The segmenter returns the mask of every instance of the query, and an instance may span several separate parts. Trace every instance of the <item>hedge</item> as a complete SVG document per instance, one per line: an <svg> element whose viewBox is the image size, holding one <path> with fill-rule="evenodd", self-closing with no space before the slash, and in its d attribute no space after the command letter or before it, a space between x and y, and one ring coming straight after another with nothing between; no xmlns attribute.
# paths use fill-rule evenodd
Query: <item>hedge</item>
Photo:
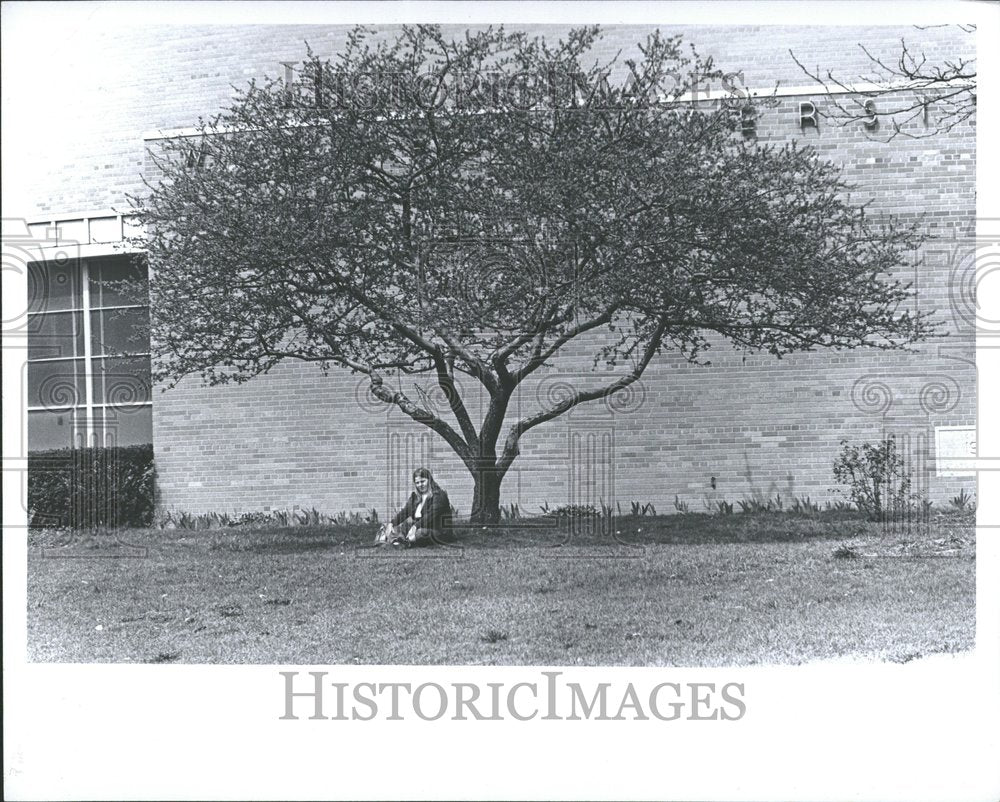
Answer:
<svg viewBox="0 0 1000 802"><path fill-rule="evenodd" d="M90 528L95 527L149 526L152 522L154 505L154 475L152 446L148 444L108 448L62 449L28 452L28 521L31 528L54 527Z"/></svg>

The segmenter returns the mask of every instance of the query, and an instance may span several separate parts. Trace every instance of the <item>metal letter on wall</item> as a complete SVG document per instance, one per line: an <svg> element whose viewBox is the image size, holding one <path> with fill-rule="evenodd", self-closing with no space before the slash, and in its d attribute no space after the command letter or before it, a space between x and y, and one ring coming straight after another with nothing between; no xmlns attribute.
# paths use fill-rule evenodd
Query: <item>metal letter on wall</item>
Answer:
<svg viewBox="0 0 1000 802"><path fill-rule="evenodd" d="M863 121L865 128L871 131L877 129L879 124L875 107L875 103L873 99L869 99L864 102L863 107L864 110L868 116Z"/></svg>
<svg viewBox="0 0 1000 802"><path fill-rule="evenodd" d="M810 126L818 130L817 110L814 104L810 101L804 101L799 103L799 118L800 128L804 129Z"/></svg>

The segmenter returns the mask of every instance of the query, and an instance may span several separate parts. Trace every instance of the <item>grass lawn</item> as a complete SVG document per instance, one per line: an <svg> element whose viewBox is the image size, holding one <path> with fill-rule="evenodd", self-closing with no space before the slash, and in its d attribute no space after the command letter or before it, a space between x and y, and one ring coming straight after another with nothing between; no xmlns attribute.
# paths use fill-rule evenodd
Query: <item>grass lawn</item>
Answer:
<svg viewBox="0 0 1000 802"><path fill-rule="evenodd" d="M972 515L939 515L925 532L884 532L880 526L832 512L805 517L761 512L728 516L682 515L618 518L616 538L567 532L547 519L532 519L532 528L459 529L446 545L411 550L371 549L372 526L215 529L204 531L151 529L88 535L43 531L29 535L28 654L33 661L343 664L716 665L799 662L845 656L902 661L928 654L972 649L975 629L975 541ZM144 556L127 557L122 542L145 549Z"/></svg>

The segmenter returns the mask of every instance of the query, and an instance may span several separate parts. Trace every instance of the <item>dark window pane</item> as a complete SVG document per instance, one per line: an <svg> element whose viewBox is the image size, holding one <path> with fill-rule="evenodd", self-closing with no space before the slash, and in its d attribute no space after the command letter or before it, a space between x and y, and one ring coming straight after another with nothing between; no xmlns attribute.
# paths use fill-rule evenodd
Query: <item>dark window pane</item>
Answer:
<svg viewBox="0 0 1000 802"><path fill-rule="evenodd" d="M136 309L126 309L108 310L91 313L92 352L94 356L105 354L113 355L149 352L149 311L147 307Z"/></svg>
<svg viewBox="0 0 1000 802"><path fill-rule="evenodd" d="M64 407L82 406L85 402L85 385L83 375L83 360L58 360L49 362L28 362L28 407L42 406L50 409Z"/></svg>
<svg viewBox="0 0 1000 802"><path fill-rule="evenodd" d="M107 447L152 444L152 412L150 406L139 407L112 409L104 409L103 414L103 438L102 445Z"/></svg>
<svg viewBox="0 0 1000 802"><path fill-rule="evenodd" d="M96 373L94 387L95 403L105 403L117 406L149 401L151 397L150 358L146 357L107 358L94 361Z"/></svg>
<svg viewBox="0 0 1000 802"><path fill-rule="evenodd" d="M49 314L29 316L28 359L56 357L66 357L83 356L82 314L78 312L62 312Z"/></svg>
<svg viewBox="0 0 1000 802"><path fill-rule="evenodd" d="M74 411L55 411L41 410L28 412L28 451L32 452L44 450L73 447L74 443L73 433L74 429L73 422Z"/></svg>
<svg viewBox="0 0 1000 802"><path fill-rule="evenodd" d="M91 305L95 308L99 307L144 304L149 304L147 271L143 262L137 258L118 257L107 259L92 260L88 262L91 287Z"/></svg>
<svg viewBox="0 0 1000 802"><path fill-rule="evenodd" d="M69 259L63 265L54 262L34 263L29 264L28 285L28 309L30 313L82 307L81 280L79 261L75 259Z"/></svg>

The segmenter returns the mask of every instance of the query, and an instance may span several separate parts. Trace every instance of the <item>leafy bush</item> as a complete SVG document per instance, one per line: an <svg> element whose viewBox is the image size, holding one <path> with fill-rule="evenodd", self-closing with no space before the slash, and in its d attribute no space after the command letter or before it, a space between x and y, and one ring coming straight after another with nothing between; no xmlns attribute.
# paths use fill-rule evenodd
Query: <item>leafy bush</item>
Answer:
<svg viewBox="0 0 1000 802"><path fill-rule="evenodd" d="M963 488L958 496L951 498L949 504L955 509L959 511L964 511L968 508L973 509L975 507L971 504L972 496L966 493L965 489Z"/></svg>
<svg viewBox="0 0 1000 802"><path fill-rule="evenodd" d="M551 509L546 501L540 508L543 515L552 516L560 519L567 518L571 519L576 518L600 517L602 515L603 505L602 510L598 510L595 506L582 504L568 504Z"/></svg>
<svg viewBox="0 0 1000 802"><path fill-rule="evenodd" d="M273 512L266 512L254 511L252 512L244 512L228 525L232 526L248 526L272 524L281 525L287 525L287 516L280 517Z"/></svg>
<svg viewBox="0 0 1000 802"><path fill-rule="evenodd" d="M848 486L851 499L857 508L873 520L885 520L889 514L895 514L908 509L913 499L910 492L911 478L903 459L898 453L894 439L890 438L876 443L863 443L860 447L841 440L842 451L834 461L833 472L837 482Z"/></svg>
<svg viewBox="0 0 1000 802"><path fill-rule="evenodd" d="M154 475L152 445L138 445L107 448L59 449L30 452L28 458L28 521L31 528L58 527L87 528L99 527L148 526L152 523L154 504Z"/></svg>

